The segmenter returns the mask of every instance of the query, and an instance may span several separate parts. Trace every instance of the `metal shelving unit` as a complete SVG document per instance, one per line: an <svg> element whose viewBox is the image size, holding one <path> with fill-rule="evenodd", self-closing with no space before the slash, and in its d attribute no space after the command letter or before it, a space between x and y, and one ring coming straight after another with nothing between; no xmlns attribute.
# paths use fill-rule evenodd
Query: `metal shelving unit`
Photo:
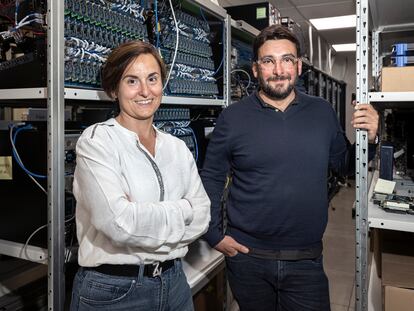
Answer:
<svg viewBox="0 0 414 311"><path fill-rule="evenodd" d="M372 228L386 229L390 230L410 232L414 232L414 215L410 215L386 212L377 205L373 203L371 199L369 199L368 206L368 217L369 227ZM370 187L368 198L372 198L373 191L379 175L379 171L375 171ZM404 181L396 179L396 183Z"/></svg>
<svg viewBox="0 0 414 311"><path fill-rule="evenodd" d="M246 33L247 35L256 36L259 34L259 30L257 30L257 29L246 22L242 20L235 20L231 19L231 26L235 29L237 29Z"/></svg>
<svg viewBox="0 0 414 311"><path fill-rule="evenodd" d="M0 89L0 100L17 99L15 100L24 99L46 99L47 97L47 89L46 87L44 88L27 88L5 89Z"/></svg>
<svg viewBox="0 0 414 311"><path fill-rule="evenodd" d="M356 132L356 234L356 283L355 294L356 310L360 311L367 310L368 268L368 224L367 220L368 216L367 205L368 200L367 195L368 186L367 183L367 175L368 159L367 155L368 141L366 131L358 130ZM368 0L359 0L357 4L356 12L357 16L356 37L357 48L356 55L357 62L356 67L356 98L357 104L368 103L368 97L368 26L369 20L368 13Z"/></svg>
<svg viewBox="0 0 414 311"><path fill-rule="evenodd" d="M0 240L0 244L1 254L13 257L36 262L39 263L47 264L47 260L48 254L47 249L41 248L36 246L28 245L24 250L24 244L6 240Z"/></svg>
<svg viewBox="0 0 414 311"><path fill-rule="evenodd" d="M232 73L242 70L246 72L244 75L248 74L250 76L248 78L250 82L253 82L254 78L253 74L251 70L251 60L249 66L246 66L246 57L240 61L238 53L237 42L249 45L251 48L255 37L259 34L259 30L242 20L235 20L231 19L230 24L230 40L229 38L230 45L229 47L230 51L229 68L229 72ZM230 94L229 103L238 101L240 99L238 95L235 96L234 92L238 90L231 89L231 82L230 84ZM253 48L249 51L244 50L244 58L250 51L249 57L253 58ZM246 87L246 95L251 87L255 84L253 83L250 83ZM234 94L231 94L232 90Z"/></svg>
<svg viewBox="0 0 414 311"><path fill-rule="evenodd" d="M47 99L48 89L46 88L27 88L25 89L4 89L0 90L0 100L11 100L34 99ZM64 89L64 99L69 100L103 101L112 101L105 93L104 91L98 90L70 88L66 87ZM227 105L227 100L204 98L193 98L173 96L163 96L162 100L162 104L192 105L209 106L218 106L223 107Z"/></svg>
<svg viewBox="0 0 414 311"><path fill-rule="evenodd" d="M39 100L47 102L48 116L47 126L48 148L48 183L47 187L48 197L47 205L48 215L48 249L29 245L22 251L24 245L12 241L0 240L1 253L10 256L43 263L48 265L48 310L64 310L65 288L64 259L65 255L64 226L64 203L65 182L64 159L64 134L65 122L64 118L65 101L111 101L103 91L65 87L64 82L64 1L57 1L47 0L47 19L48 23L47 32L47 87L11 89L0 89L0 101ZM213 106L226 107L230 99L230 54L231 18L224 9L208 0L189 0L188 2L200 7L223 23L224 37L227 42L223 42L223 99L199 98L172 96L164 96L161 104L201 106ZM213 270L220 266L224 260L222 255L213 250L206 250L206 246L199 243L197 249L202 251L202 255L210 258L200 263L196 263L196 253L190 251L191 255L186 266L194 284L193 293L201 289L203 282L202 277L207 278L211 276ZM201 270L196 273L198 265Z"/></svg>
<svg viewBox="0 0 414 311"><path fill-rule="evenodd" d="M357 40L356 62L356 84L357 88L356 99L358 104L372 103L380 108L414 108L414 92L369 92L369 69L371 65L374 86L378 87L377 83L380 75L382 58L380 53L383 48L380 41L380 34L385 33L390 33L410 30L414 30L414 13L404 10L404 0L397 0L390 2L386 0L357 0L356 5L357 22L356 33ZM369 201L379 173L375 172L368 193L368 163L367 158L368 140L366 131L356 130L356 137L356 261L356 311L376 309L372 302L374 296L378 297L378 289L369 288L368 283L372 287L375 282L369 277L368 250L368 228L378 228L414 232L414 217L405 216L384 212ZM372 64L369 63L369 48L371 42L372 59ZM376 274L371 267L371 275ZM372 29L372 43L370 36Z"/></svg>
<svg viewBox="0 0 414 311"><path fill-rule="evenodd" d="M370 92L369 94L369 98L370 102L376 102L374 103L383 102L391 102L395 106L393 107L400 105L397 103L402 103L409 102L413 108L414 106L414 92Z"/></svg>

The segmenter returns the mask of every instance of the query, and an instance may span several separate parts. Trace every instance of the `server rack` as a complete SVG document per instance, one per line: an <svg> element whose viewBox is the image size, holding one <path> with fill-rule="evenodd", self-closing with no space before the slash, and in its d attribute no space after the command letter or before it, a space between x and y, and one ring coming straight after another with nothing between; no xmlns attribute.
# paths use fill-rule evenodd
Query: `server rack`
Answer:
<svg viewBox="0 0 414 311"><path fill-rule="evenodd" d="M230 57L231 55L230 64L230 76L240 73L244 80L248 79L248 83L245 87L245 94L236 95L236 87L231 87L231 101L240 100L242 96L247 95L256 87L255 79L251 70L253 54L253 39L260 33L257 29L242 20L235 20L231 19L231 48Z"/></svg>
<svg viewBox="0 0 414 311"><path fill-rule="evenodd" d="M345 128L346 88L346 83L337 79L320 69L311 64L306 60L302 60L302 74L300 78L301 82L299 87L302 87L303 91L310 95L322 97L332 104L332 106L336 112L342 128Z"/></svg>
<svg viewBox="0 0 414 311"><path fill-rule="evenodd" d="M65 204L64 199L65 183L64 154L65 102L77 101L108 104L110 100L103 91L64 87L64 13L65 5L64 1L57 1L47 0L47 84L43 87L0 90L0 102L15 104L22 100L34 100L40 102L47 102L48 117L47 122L47 147L48 151L47 168L47 191L48 231L47 235L48 249L30 245L26 245L26 252L21 252L22 244L11 241L0 240L0 244L3 254L27 260L35 259L48 265L48 291L48 310L64 310L65 290L65 281L64 260L65 254L64 225L65 217L64 208ZM229 104L230 94L229 78L230 68L230 17L224 9L207 0L189 0L188 2L197 8L201 7L223 24L223 59L222 98L218 99L194 98L179 96L164 96L161 104L214 107L225 107ZM201 245L201 249L204 255L212 258L213 263L211 267L201 267L204 272L211 271L211 268L219 266L222 258L213 254L207 254L205 245ZM195 275L194 287L199 288L203 283L199 275Z"/></svg>

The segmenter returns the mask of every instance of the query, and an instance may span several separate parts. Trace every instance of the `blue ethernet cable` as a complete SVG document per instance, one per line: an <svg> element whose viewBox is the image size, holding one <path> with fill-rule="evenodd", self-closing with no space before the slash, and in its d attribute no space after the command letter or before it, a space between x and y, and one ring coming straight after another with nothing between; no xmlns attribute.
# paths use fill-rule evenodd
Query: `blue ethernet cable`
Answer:
<svg viewBox="0 0 414 311"><path fill-rule="evenodd" d="M12 148L13 156L16 161L19 165L28 175L38 178L43 179L47 178L48 177L44 175L40 175L32 172L27 169L26 168L20 160L15 151L14 148ZM17 128L17 129L13 134L13 143L15 147L16 143L17 136L21 131L34 129L34 127L30 124L29 124L22 127ZM10 130L13 131L14 126L12 125L10 125Z"/></svg>
<svg viewBox="0 0 414 311"><path fill-rule="evenodd" d="M160 36L158 26L158 1L156 0L154 2L155 19L155 23L156 39L156 47L158 50L159 46L159 38Z"/></svg>

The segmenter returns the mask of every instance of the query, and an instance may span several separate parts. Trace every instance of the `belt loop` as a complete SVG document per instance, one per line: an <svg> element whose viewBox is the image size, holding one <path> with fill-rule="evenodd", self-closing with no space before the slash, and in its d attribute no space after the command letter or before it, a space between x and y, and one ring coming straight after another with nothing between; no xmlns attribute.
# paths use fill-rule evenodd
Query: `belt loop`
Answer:
<svg viewBox="0 0 414 311"><path fill-rule="evenodd" d="M139 270L138 274L137 283L141 285L143 283L143 279L144 275L145 266L142 262L139 266Z"/></svg>
<svg viewBox="0 0 414 311"><path fill-rule="evenodd" d="M176 270L177 272L182 266L182 262L180 258L176 258L175 260L174 258L174 267Z"/></svg>

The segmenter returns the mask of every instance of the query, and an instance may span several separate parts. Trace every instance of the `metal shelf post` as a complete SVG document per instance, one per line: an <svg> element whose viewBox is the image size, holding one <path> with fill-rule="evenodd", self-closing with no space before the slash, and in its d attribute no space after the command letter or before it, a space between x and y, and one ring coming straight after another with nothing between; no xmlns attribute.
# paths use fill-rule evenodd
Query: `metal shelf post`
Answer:
<svg viewBox="0 0 414 311"><path fill-rule="evenodd" d="M359 311L367 310L368 274L367 276L368 267L367 263L368 255L368 196L368 182L367 178L368 168L368 138L366 130L356 130L356 287L355 291L356 295L356 310ZM368 10L368 0L357 0L356 15L357 15L356 38L357 45L356 60L356 98L357 104L368 104L368 98L368 25L369 21Z"/></svg>
<svg viewBox="0 0 414 311"><path fill-rule="evenodd" d="M64 310L65 287L64 264L64 191L65 187L64 182L64 115L64 1L57 1L49 0L47 4L47 17L48 21L47 36L47 96L48 118L47 124L48 138L47 144L48 148L48 221L48 310Z"/></svg>
<svg viewBox="0 0 414 311"><path fill-rule="evenodd" d="M225 42L223 42L224 49L223 54L224 61L223 74L224 83L223 90L223 98L225 102L225 106L228 106L231 102L231 84L230 80L231 74L231 16L227 14L224 21L225 33Z"/></svg>

